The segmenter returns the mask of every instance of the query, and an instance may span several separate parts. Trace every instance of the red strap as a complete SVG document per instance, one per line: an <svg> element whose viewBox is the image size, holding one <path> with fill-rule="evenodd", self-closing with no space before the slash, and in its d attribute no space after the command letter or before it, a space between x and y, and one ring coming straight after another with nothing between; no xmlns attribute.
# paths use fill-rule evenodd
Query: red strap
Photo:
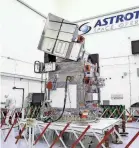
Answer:
<svg viewBox="0 0 139 148"><path fill-rule="evenodd" d="M50 147L51 148L53 147L60 138L64 133L68 127L69 127L70 123L67 123L67 124L64 128L60 133L58 137L55 139Z"/></svg>
<svg viewBox="0 0 139 148"><path fill-rule="evenodd" d="M4 141L5 143L12 130L14 126L17 122L17 117L14 121L14 122L11 127Z"/></svg>
<svg viewBox="0 0 139 148"><path fill-rule="evenodd" d="M22 134L26 127L26 123L19 134L19 138L16 140L15 144L17 144Z"/></svg>
<svg viewBox="0 0 139 148"><path fill-rule="evenodd" d="M15 113L15 109L12 115L10 120L9 118L9 124L13 125L12 124L12 120Z"/></svg>
<svg viewBox="0 0 139 148"><path fill-rule="evenodd" d="M88 125L86 129L85 129L77 140L72 144L72 148L75 148L76 146L83 137L90 127L90 125Z"/></svg>
<svg viewBox="0 0 139 148"><path fill-rule="evenodd" d="M131 115L127 109L126 110L126 111L129 115L130 118L131 116L133 121L135 118Z"/></svg>
<svg viewBox="0 0 139 148"><path fill-rule="evenodd" d="M139 135L139 132L137 132L137 133L126 146L125 148L129 148L129 147L135 140Z"/></svg>
<svg viewBox="0 0 139 148"><path fill-rule="evenodd" d="M2 121L0 128L1 127L2 127L5 123L6 118L9 111L10 110L8 110L3 120Z"/></svg>
<svg viewBox="0 0 139 148"><path fill-rule="evenodd" d="M109 108L110 117L114 118L112 117L114 117L113 112L112 113L110 109Z"/></svg>
<svg viewBox="0 0 139 148"><path fill-rule="evenodd" d="M45 132L48 127L49 127L51 123L48 123L40 135L39 135L34 143L34 145L38 142Z"/></svg>
<svg viewBox="0 0 139 148"><path fill-rule="evenodd" d="M133 118L133 117L126 108L126 112L130 115L129 116Z"/></svg>
<svg viewBox="0 0 139 148"><path fill-rule="evenodd" d="M109 108L106 108L106 110L105 109L103 113L105 114L102 116L102 118L106 116L104 116L109 111ZM106 112L105 112L106 111ZM105 113L104 112L105 112Z"/></svg>
<svg viewBox="0 0 139 148"><path fill-rule="evenodd" d="M113 131L114 129L113 127L112 129L108 131L108 132L101 141L97 146L96 148L100 148L102 144L109 136Z"/></svg>
<svg viewBox="0 0 139 148"><path fill-rule="evenodd" d="M120 117L121 114L117 106L116 109Z"/></svg>

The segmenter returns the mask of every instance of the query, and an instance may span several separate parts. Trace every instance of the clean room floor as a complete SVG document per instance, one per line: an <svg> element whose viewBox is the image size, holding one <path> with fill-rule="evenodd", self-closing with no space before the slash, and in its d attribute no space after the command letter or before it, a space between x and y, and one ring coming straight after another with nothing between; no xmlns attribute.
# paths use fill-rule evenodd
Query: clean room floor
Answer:
<svg viewBox="0 0 139 148"><path fill-rule="evenodd" d="M6 130L2 135L3 135L0 142L1 142L1 146L0 148L27 148L27 146L24 140L20 140L17 145L13 144L15 143L15 139L14 137L18 135L16 134L18 134L16 129L14 129L11 133L9 137L6 142L3 142L3 138L4 138L7 132ZM139 121L138 123L134 122L135 123L127 123L127 127L128 127L126 131L129 133L127 137L122 137L123 139L123 144L117 144L119 145L114 144L110 144L110 147L113 148L125 148L125 147L127 144L132 138L139 130ZM42 142L39 142L33 147L38 148L47 148L46 142L45 144L42 140ZM133 143L130 147L131 148L139 148L139 135L138 137ZM55 148L61 147L59 146L55 146Z"/></svg>

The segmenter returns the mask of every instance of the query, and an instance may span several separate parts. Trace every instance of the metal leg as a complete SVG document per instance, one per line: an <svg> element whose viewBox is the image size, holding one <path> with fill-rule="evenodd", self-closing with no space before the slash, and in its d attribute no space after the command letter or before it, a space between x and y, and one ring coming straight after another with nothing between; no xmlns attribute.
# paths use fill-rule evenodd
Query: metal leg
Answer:
<svg viewBox="0 0 139 148"><path fill-rule="evenodd" d="M77 140L79 138L75 131L73 129L72 131L73 133ZM80 139L79 142L82 148L86 148L85 147L81 141Z"/></svg>
<svg viewBox="0 0 139 148"><path fill-rule="evenodd" d="M32 134L31 138L32 136L31 141L31 148L33 148L34 138L34 132L35 128L33 126L32 129L32 133L30 134Z"/></svg>
<svg viewBox="0 0 139 148"><path fill-rule="evenodd" d="M4 142L6 142L6 141L12 130L14 126L17 122L17 120L16 118L10 129L6 137L5 138Z"/></svg>
<svg viewBox="0 0 139 148"><path fill-rule="evenodd" d="M64 148L68 148L67 147L61 137L59 138L64 147ZM55 130L55 131L57 135L58 137L59 135L59 134L57 130ZM49 147L52 148L54 146Z"/></svg>
<svg viewBox="0 0 139 148"><path fill-rule="evenodd" d="M43 136L45 140L49 147L49 144L44 135L45 131L47 130L51 123L48 123L44 129L43 130L42 132L40 128L38 124L38 127L41 133L40 134L37 138L35 142L34 141L34 145L39 141L42 136Z"/></svg>
<svg viewBox="0 0 139 148"><path fill-rule="evenodd" d="M47 140L45 136L43 135L45 134L42 135L44 139L48 146L49 148L50 146L50 145ZM39 126L38 124L37 126L39 129L40 133L44 133L43 132Z"/></svg>
<svg viewBox="0 0 139 148"><path fill-rule="evenodd" d="M93 133L94 135L98 141L99 142L101 142L102 138L101 140L100 138L94 131ZM106 148L102 142L101 146L104 148Z"/></svg>
<svg viewBox="0 0 139 148"><path fill-rule="evenodd" d="M29 148L32 148L31 143L32 145L31 140L31 127L29 127L29 137L28 142L29 144Z"/></svg>
<svg viewBox="0 0 139 148"><path fill-rule="evenodd" d="M103 143L110 135L114 130L114 128L113 128L106 133L108 134L104 136L104 137L99 143L96 148L100 148Z"/></svg>
<svg viewBox="0 0 139 148"><path fill-rule="evenodd" d="M27 145L29 144L27 140L24 132L22 133L23 135ZM23 130L21 125L20 124L18 120L18 122L20 130Z"/></svg>
<svg viewBox="0 0 139 148"><path fill-rule="evenodd" d="M84 136L89 129L90 127L90 126L89 124L79 137L72 145L72 148L75 148L76 146L79 142Z"/></svg>
<svg viewBox="0 0 139 148"><path fill-rule="evenodd" d="M68 127L69 127L70 123L67 123L63 130L62 130L56 139L55 139L50 147L51 148L55 145L56 142L60 139L65 148L67 148L61 137L62 137L62 136ZM57 130L55 130L56 134L58 133Z"/></svg>
<svg viewBox="0 0 139 148"><path fill-rule="evenodd" d="M22 134L26 128L26 123L19 134L19 136L16 141L15 144L17 144L19 140L22 135Z"/></svg>
<svg viewBox="0 0 139 148"><path fill-rule="evenodd" d="M119 142L121 141L122 143L123 141L121 136L115 128L114 129L114 133L118 136Z"/></svg>

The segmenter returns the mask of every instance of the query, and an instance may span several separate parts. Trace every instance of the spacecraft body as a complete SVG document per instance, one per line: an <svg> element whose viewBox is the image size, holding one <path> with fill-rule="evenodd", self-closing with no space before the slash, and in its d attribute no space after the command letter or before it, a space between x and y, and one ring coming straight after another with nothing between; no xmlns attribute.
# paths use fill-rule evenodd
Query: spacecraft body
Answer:
<svg viewBox="0 0 139 148"><path fill-rule="evenodd" d="M104 86L104 79L99 76L99 54L90 54L85 51L85 38L81 35L78 34L78 25L70 22L62 18L56 16L52 14L49 14L41 36L39 44L38 49L44 52L46 56L44 63L35 60L34 68L34 72L43 74L46 73L48 74L46 80L45 86L44 97L36 97L39 99L33 98L28 100L33 100L29 102L30 106L34 106L33 110L37 110L37 113L34 111L34 115L41 118L41 120L46 119L45 121L48 121L48 119L52 119L49 121L58 121L73 120L71 121L78 120L89 120L96 119L99 113L100 108L97 104L100 102L95 103L93 99L93 93L99 93L99 88ZM40 101L41 103L36 104ZM37 115L40 111L41 113Z"/></svg>

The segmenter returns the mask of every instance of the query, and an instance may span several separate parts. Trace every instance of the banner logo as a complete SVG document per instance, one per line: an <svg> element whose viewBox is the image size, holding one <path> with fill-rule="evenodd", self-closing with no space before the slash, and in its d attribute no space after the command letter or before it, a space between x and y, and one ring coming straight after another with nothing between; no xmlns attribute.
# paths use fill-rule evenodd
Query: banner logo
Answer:
<svg viewBox="0 0 139 148"><path fill-rule="evenodd" d="M90 31L92 28L93 27L86 25L90 22L87 22L83 24L79 27L79 32L80 30L83 34L87 34L89 31L90 33Z"/></svg>
<svg viewBox="0 0 139 148"><path fill-rule="evenodd" d="M123 13L118 13L114 15L113 13L113 15L105 16L97 18L95 18L91 20L88 22L83 22L83 24L80 24L79 31L82 34L90 34L104 32L118 29L130 27L139 25L139 8L137 9L132 10L128 11L124 11Z"/></svg>

